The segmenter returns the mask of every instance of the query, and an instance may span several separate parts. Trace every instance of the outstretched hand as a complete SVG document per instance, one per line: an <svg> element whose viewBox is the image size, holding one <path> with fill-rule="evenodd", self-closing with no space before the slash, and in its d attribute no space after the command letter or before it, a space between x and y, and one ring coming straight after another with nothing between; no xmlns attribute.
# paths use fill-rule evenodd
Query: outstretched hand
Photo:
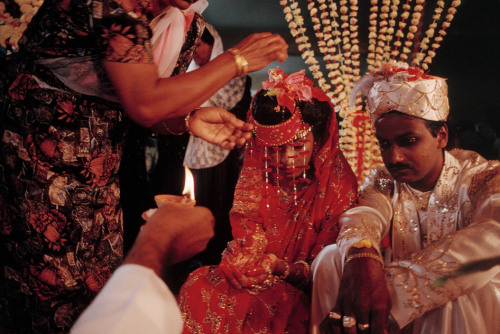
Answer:
<svg viewBox="0 0 500 334"><path fill-rule="evenodd" d="M191 131L194 135L203 139L208 142L218 145L226 149L232 149L236 146L243 146L245 143L251 136L252 125L239 120L235 115L219 107L204 107L193 112L189 120L189 126Z"/></svg>
<svg viewBox="0 0 500 334"><path fill-rule="evenodd" d="M180 207L172 204L166 204L161 206L150 216L142 227L132 248L125 259L124 263L136 264L144 266L152 269L161 277L164 270L169 266L190 258L205 249L209 241L214 236L214 218L211 212L207 208L199 206L191 208Z"/></svg>
<svg viewBox="0 0 500 334"><path fill-rule="evenodd" d="M261 284L274 273L278 259L274 254L264 253L267 244L267 240L258 234L246 236L242 239L236 239L229 242L223 253L223 257L219 267L227 280L236 289L250 288L254 285Z"/></svg>
<svg viewBox="0 0 500 334"><path fill-rule="evenodd" d="M346 264L340 285L339 294L336 305L331 311L332 316L327 316L323 321L320 326L321 333L387 333L387 323L391 306L390 298L381 264L377 260L370 258L364 257L353 260ZM352 327L347 324L342 324L346 317L350 317L354 319Z"/></svg>
<svg viewBox="0 0 500 334"><path fill-rule="evenodd" d="M256 33L250 35L237 44L234 48L238 49L240 53L248 62L248 71L249 73L263 69L273 61L284 62L288 56L288 45L280 35L267 32L262 33Z"/></svg>

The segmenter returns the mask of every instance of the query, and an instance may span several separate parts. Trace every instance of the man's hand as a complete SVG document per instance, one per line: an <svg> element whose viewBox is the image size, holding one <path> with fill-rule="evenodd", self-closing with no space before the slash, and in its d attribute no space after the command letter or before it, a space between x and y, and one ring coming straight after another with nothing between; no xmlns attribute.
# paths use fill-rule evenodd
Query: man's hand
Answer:
<svg viewBox="0 0 500 334"><path fill-rule="evenodd" d="M336 305L331 311L330 315L320 324L321 333L387 333L387 322L391 306L389 293L387 288L383 270L381 263L375 259L368 257L361 257L352 260L345 265ZM343 317L350 317L354 319L355 323L350 328L348 322L344 324L345 320L350 320ZM371 251L366 249L354 251L366 253Z"/></svg>
<svg viewBox="0 0 500 334"><path fill-rule="evenodd" d="M189 128L194 135L203 139L211 143L216 144L226 149L231 149L237 146L242 146L251 136L252 125L239 120L235 115L221 108L215 107L205 107L197 110L192 113L189 119Z"/></svg>
<svg viewBox="0 0 500 334"><path fill-rule="evenodd" d="M166 267L188 259L205 249L209 241L214 236L214 218L211 212L206 208L199 206L191 208L184 208L169 204L165 204L160 207L150 216L142 227L132 248L123 263L130 263L142 265L151 268L161 277L163 272Z"/></svg>

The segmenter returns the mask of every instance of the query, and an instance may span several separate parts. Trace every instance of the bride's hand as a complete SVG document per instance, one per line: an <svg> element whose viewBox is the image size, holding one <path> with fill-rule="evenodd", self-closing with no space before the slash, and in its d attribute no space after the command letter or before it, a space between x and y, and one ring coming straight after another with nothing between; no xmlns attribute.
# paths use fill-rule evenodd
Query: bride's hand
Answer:
<svg viewBox="0 0 500 334"><path fill-rule="evenodd" d="M266 280L271 274L272 276L277 266L278 258L273 254L269 253L262 256L259 262L255 265L248 267L244 273L244 275L248 277L250 282L250 285L255 284L260 284Z"/></svg>
<svg viewBox="0 0 500 334"><path fill-rule="evenodd" d="M239 289L243 289L251 284L248 277L243 274L238 267L233 264L230 257L223 257L221 263L219 264L219 268L227 280L234 288Z"/></svg>
<svg viewBox="0 0 500 334"><path fill-rule="evenodd" d="M188 121L190 130L194 135L203 139L211 143L216 144L226 149L232 149L236 146L242 146L251 136L252 125L239 120L235 115L219 107L204 107L197 110L193 111Z"/></svg>

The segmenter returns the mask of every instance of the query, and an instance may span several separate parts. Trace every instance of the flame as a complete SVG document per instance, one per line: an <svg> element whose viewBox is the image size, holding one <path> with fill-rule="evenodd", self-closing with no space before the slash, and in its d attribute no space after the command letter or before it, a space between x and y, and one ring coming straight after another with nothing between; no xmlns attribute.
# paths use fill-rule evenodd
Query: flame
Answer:
<svg viewBox="0 0 500 334"><path fill-rule="evenodd" d="M194 179L192 174L189 168L185 166L185 183L182 195L187 196L192 200L195 200L194 187Z"/></svg>

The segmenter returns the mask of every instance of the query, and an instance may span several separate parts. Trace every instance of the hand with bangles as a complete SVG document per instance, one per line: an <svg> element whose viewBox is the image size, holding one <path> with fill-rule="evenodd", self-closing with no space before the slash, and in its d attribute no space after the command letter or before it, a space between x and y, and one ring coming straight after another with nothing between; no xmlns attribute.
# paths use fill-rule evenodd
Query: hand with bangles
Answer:
<svg viewBox="0 0 500 334"><path fill-rule="evenodd" d="M344 267L344 271L340 285L339 294L336 305L329 313L328 317L323 320L320 327L322 333L346 333L350 334L359 333L387 333L387 329L389 314L391 307L390 297L384 276L384 272L375 249L371 248L352 248L346 260Z"/></svg>
<svg viewBox="0 0 500 334"><path fill-rule="evenodd" d="M248 36L231 49L236 51L248 62L246 72L251 73L260 70L269 65L270 62L275 61L284 62L288 56L287 50L288 46L284 39L280 35L267 32L255 33Z"/></svg>
<svg viewBox="0 0 500 334"><path fill-rule="evenodd" d="M262 235L258 235L248 236L242 239L231 240L224 252L220 267L228 282L236 289L257 289L272 286L273 273L277 263L277 257L273 254L264 254L265 247L268 243Z"/></svg>

